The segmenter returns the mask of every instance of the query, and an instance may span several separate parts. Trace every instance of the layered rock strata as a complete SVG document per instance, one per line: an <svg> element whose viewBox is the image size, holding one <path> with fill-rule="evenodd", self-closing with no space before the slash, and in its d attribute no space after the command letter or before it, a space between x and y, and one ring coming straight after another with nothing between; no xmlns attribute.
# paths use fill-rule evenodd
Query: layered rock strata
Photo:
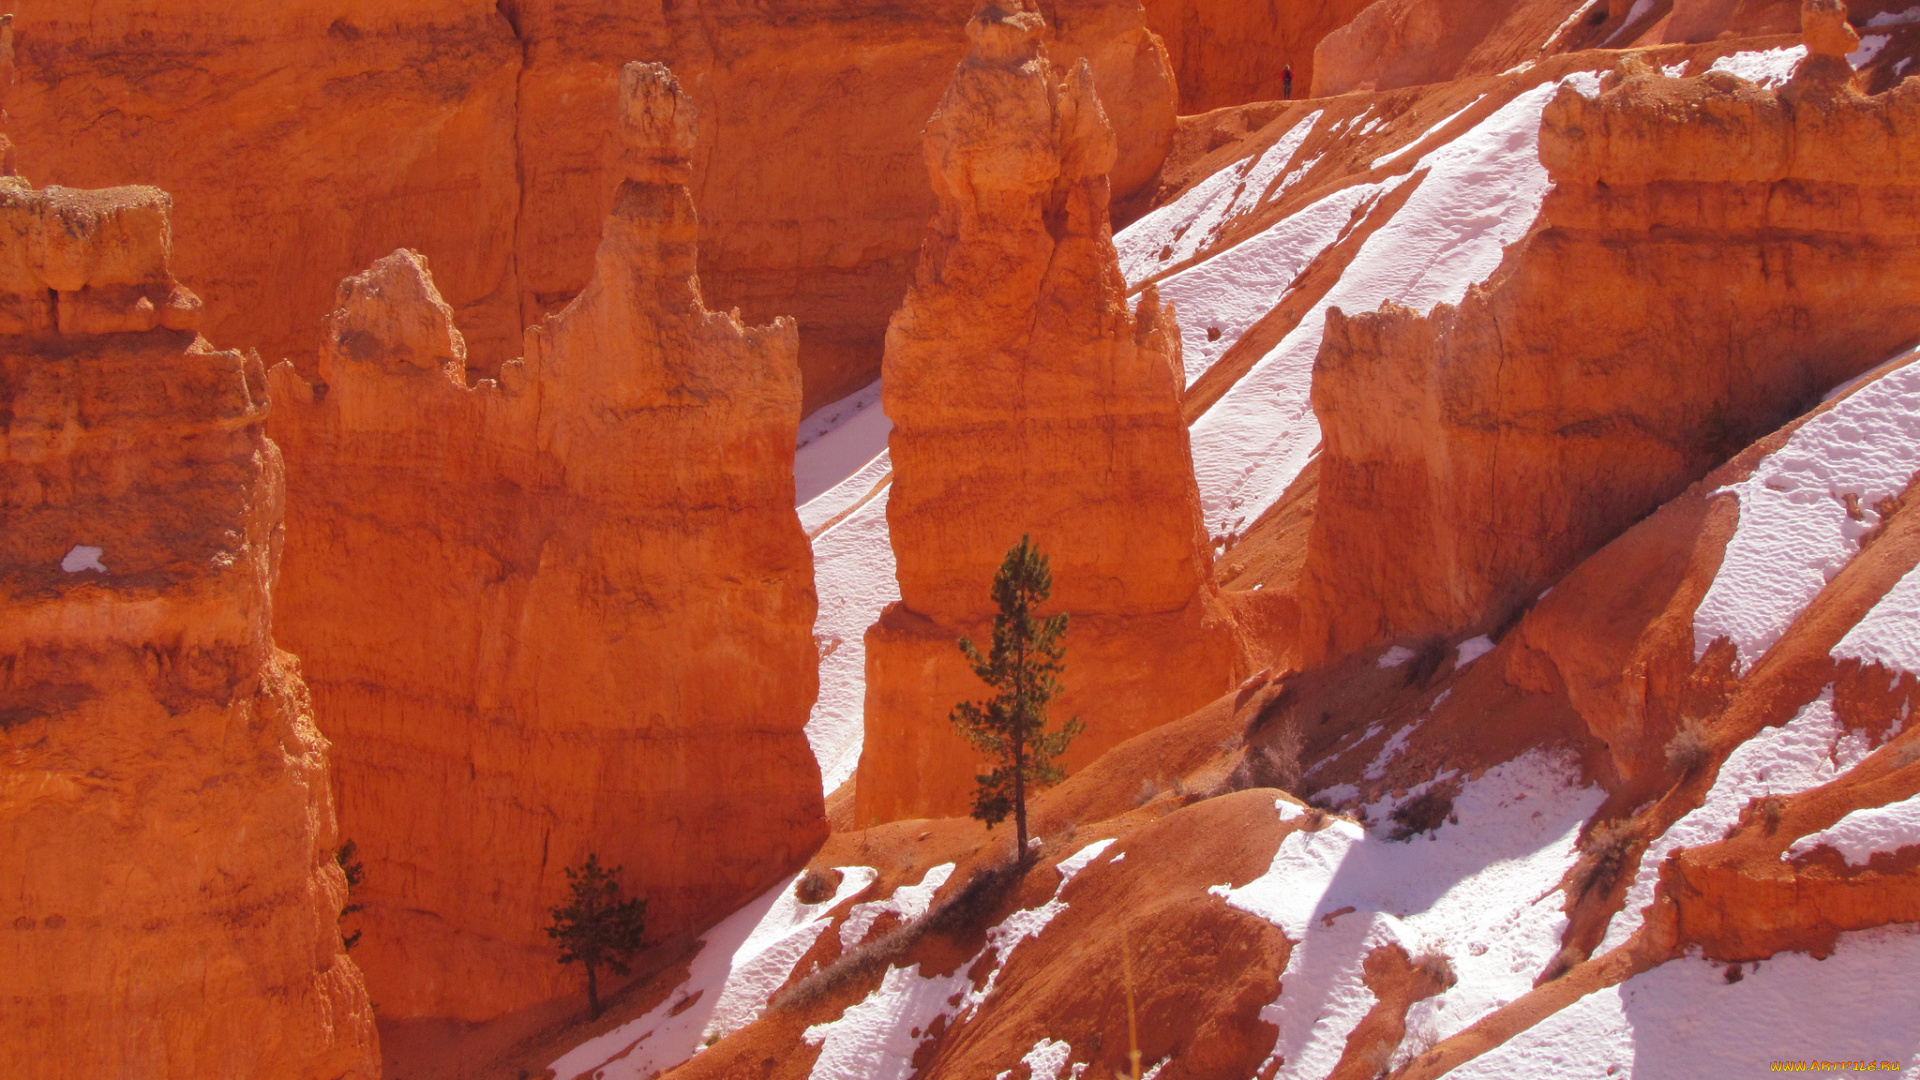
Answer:
<svg viewBox="0 0 1920 1080"><path fill-rule="evenodd" d="M646 900L650 940L700 928L799 865L826 834L819 777L802 730L816 689L811 558L793 506L792 454L801 405L794 322L755 327L704 307L696 274L696 213L687 189L696 134L692 103L664 66L629 64L622 73L625 174L599 245L593 282L567 309L527 332L525 358L501 365L498 379L468 383L466 347L419 254L401 250L342 284L315 386L284 364L274 369L275 429L287 446L294 495L280 600L288 640L304 650L317 704L338 739L343 826L366 857L363 962L384 1015L484 1018L578 989L578 971L559 967L542 928L567 887L561 871L594 852Z"/></svg>
<svg viewBox="0 0 1920 1080"><path fill-rule="evenodd" d="M952 704L984 692L954 644L963 633L984 641L993 610L988 587L1006 550L1026 534L1050 557L1054 588L1049 610L1071 613L1062 717L1078 713L1089 727L1065 759L1072 768L1145 728L1187 713L1228 686L1235 655L1209 585L1210 559L1179 406L1179 339L1171 314L1150 291L1130 310L1106 215L1115 142L1084 62L1060 77L1044 53L1038 13L989 5L968 22L970 51L928 127L925 151L941 208L929 227L914 288L889 326L884 389L894 475L887 512L901 595L867 635L866 739L856 784L856 821L966 811L976 759L947 723Z"/></svg>
<svg viewBox="0 0 1920 1080"><path fill-rule="evenodd" d="M275 648L271 588L283 540L283 467L266 430L265 376L257 356L215 349L194 332L199 303L168 272L170 197L154 187L34 191L19 177L0 178L0 591L0 1013L0 1060L15 1078L272 1076L324 1080L378 1076L372 1015L362 977L343 949L338 922L347 886L333 855L336 833L327 752L294 657Z"/></svg>
<svg viewBox="0 0 1920 1080"><path fill-rule="evenodd" d="M1920 89L1905 86L1871 98L1853 91L1844 59L1817 53L1777 92L1720 73L1675 80L1630 61L1594 100L1564 86L1545 112L1540 153L1553 182L1534 233L1510 252L1501 271L1457 308L1442 306L1425 318L1398 309L1330 316L1314 373L1313 404L1325 432L1319 500L1301 586L1304 660L1344 655L1375 641L1497 624L1599 546L1747 443L1879 358L1920 337L1920 173Z"/></svg>
<svg viewBox="0 0 1920 1080"><path fill-rule="evenodd" d="M934 202L918 166L918 134L960 52L967 0L903 6L866 0L637 6L606 0L417 0L401 5L302 0L219 8L155 8L149 0L18 0L23 80L16 137L39 158L62 155L53 181L94 187L137 178L167 186L181 201L181 272L204 288L216 337L310 358L337 281L400 246L427 254L483 377L518 351L521 328L568 303L594 272L592 253L621 174L619 141L610 137L621 62L640 56L672 64L705 117L692 186L707 223L701 273L716 307L741 306L750 322L798 316L809 408L868 384L877 373L885 324L910 281L918 237ZM1138 0L1064 0L1054 8L1060 54L1087 57L1122 134L1115 182L1122 194L1149 183L1172 138L1177 99L1163 49L1145 27Z"/></svg>

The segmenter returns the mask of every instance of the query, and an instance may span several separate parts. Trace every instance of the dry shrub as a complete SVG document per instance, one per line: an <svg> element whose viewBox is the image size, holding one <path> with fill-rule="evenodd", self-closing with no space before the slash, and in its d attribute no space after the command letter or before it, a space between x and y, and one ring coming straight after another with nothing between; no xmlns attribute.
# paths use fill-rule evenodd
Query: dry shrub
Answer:
<svg viewBox="0 0 1920 1080"><path fill-rule="evenodd" d="M1392 841L1406 841L1417 835L1436 830L1447 821L1453 810L1453 790L1436 786L1398 806L1389 815L1394 825L1387 838Z"/></svg>
<svg viewBox="0 0 1920 1080"><path fill-rule="evenodd" d="M838 870L826 870L810 867L796 884L795 892L796 899L805 904L818 904L832 897L840 884L841 875Z"/></svg>
<svg viewBox="0 0 1920 1080"><path fill-rule="evenodd" d="M1690 777L1704 767L1711 759L1711 746L1708 736L1708 724L1704 718L1690 718L1685 720L1665 749L1666 760L1670 771L1680 777Z"/></svg>
<svg viewBox="0 0 1920 1080"><path fill-rule="evenodd" d="M1241 758L1230 775L1227 786L1232 792L1254 788L1276 788L1292 792L1299 791L1303 777L1301 761L1302 739L1297 723L1289 721L1264 743L1244 746Z"/></svg>
<svg viewBox="0 0 1920 1080"><path fill-rule="evenodd" d="M1630 820L1596 825L1589 833L1582 856L1572 872L1572 893L1576 902L1591 893L1609 894L1628 868L1637 837Z"/></svg>

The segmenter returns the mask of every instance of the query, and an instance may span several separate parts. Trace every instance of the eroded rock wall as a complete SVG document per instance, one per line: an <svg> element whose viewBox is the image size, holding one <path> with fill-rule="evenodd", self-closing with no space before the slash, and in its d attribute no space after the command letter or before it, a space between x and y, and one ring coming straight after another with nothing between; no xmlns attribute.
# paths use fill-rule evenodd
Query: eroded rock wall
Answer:
<svg viewBox="0 0 1920 1080"><path fill-rule="evenodd" d="M1294 97L1306 97L1312 86L1315 49L1321 38L1347 24L1368 7L1367 0L1317 0L1307 3L1261 5L1210 0L1151 0L1146 6L1148 25L1165 43L1180 95L1180 113L1187 115L1240 104L1281 99L1284 91L1283 72L1292 67Z"/></svg>
<svg viewBox="0 0 1920 1080"><path fill-rule="evenodd" d="M1334 657L1385 639L1497 624L1579 560L1760 434L1804 409L1824 392L1920 336L1920 187L1912 178L1920 144L1920 92L1908 86L1867 98L1849 88L1843 59L1815 55L1791 85L1770 91L1721 73L1676 80L1640 65L1616 74L1595 100L1564 87L1545 112L1540 152L1554 182L1535 230L1487 285L1425 319L1400 309L1332 316L1314 371L1313 402L1325 433L1319 502L1301 587L1305 658Z"/></svg>
<svg viewBox="0 0 1920 1080"><path fill-rule="evenodd" d="M360 844L368 867L362 961L384 1015L483 1018L579 989L541 930L566 888L562 871L594 852L646 900L650 941L701 928L799 865L826 834L819 775L802 731L816 689L811 558L793 506L792 458L802 394L793 321L755 327L704 307L695 274L697 218L687 188L695 127L691 102L663 66L633 64L623 72L625 175L603 233L592 283L567 309L526 333L526 357L501 365L498 379L468 383L466 347L419 254L401 250L342 284L315 386L284 364L274 370L275 429L288 447L293 496L281 604L288 640L305 650L317 704L339 742L343 830Z"/></svg>
<svg viewBox="0 0 1920 1080"><path fill-rule="evenodd" d="M183 228L181 271L204 288L216 337L310 358L337 281L400 246L428 255L482 375L518 353L520 329L569 302L589 281L600 227L620 178L620 143L606 134L617 111L618 67L635 56L671 63L708 120L695 151L693 188L707 223L701 270L716 309L740 306L751 323L798 317L808 408L868 384L877 374L885 323L910 281L919 235L934 202L918 164L918 134L958 56L970 4L955 0L903 8L861 0L637 7L600 0L423 0L400 5L306 1L233 7L156 7L147 0L19 0L22 83L14 135L37 162L60 157L46 179L69 185L158 182L177 195ZM1176 99L1164 52L1145 26L1138 0L1068 0L1056 6L1055 49L1089 59L1122 134L1115 183L1122 194L1148 184L1172 140Z"/></svg>
<svg viewBox="0 0 1920 1080"><path fill-rule="evenodd" d="M1089 727L1065 760L1074 767L1143 728L1181 716L1227 688L1234 651L1209 585L1210 549L1201 524L1179 396L1179 335L1153 292L1131 307L1112 244L1107 209L1116 145L1087 64L1058 72L1042 50L1041 18L1036 12L985 7L968 24L970 51L927 129L927 162L941 206L929 227L915 286L889 327L884 390L894 474L887 512L902 597L868 633L866 740L856 784L858 821L966 811L975 757L946 720L953 703L985 692L954 645L963 633L983 641L994 610L988 588L1007 548L1028 534L1052 562L1051 610L1071 613L1062 718L1079 713Z"/></svg>
<svg viewBox="0 0 1920 1080"><path fill-rule="evenodd" d="M0 572L0 1036L7 1075L32 1080L80 1076L362 1078L379 1075L372 1016L363 980L344 950L337 922L347 887L333 856L336 835L327 751L294 657L275 648L271 588L284 539L282 457L266 435L265 376L257 356L215 349L193 331L199 304L168 272L170 198L157 188L34 191L17 177L0 178Z"/></svg>

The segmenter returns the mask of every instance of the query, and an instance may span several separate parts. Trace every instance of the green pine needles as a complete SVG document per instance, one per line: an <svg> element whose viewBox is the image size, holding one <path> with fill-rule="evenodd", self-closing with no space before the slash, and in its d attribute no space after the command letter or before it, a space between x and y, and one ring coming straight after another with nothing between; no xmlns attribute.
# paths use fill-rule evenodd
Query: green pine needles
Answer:
<svg viewBox="0 0 1920 1080"><path fill-rule="evenodd" d="M602 1014L597 989L597 972L602 966L623 977L630 973L627 962L643 943L645 900L623 898L618 880L622 867L605 869L598 863L596 854L590 854L580 869L566 868L571 894L569 903L551 909L553 923L545 929L549 937L560 943L560 964L582 963L586 971L590 1013L595 1020Z"/></svg>
<svg viewBox="0 0 1920 1080"><path fill-rule="evenodd" d="M972 816L991 827L1012 815L1016 821L1017 858L1027 860L1027 791L1059 783L1064 774L1055 761L1085 726L1075 717L1054 731L1047 730L1047 706L1059 694L1068 616L1063 613L1037 619L1033 610L1050 595L1051 578L1046 557L1025 536L1007 552L990 591L999 611L994 620L991 649L984 658L971 641L962 637L958 645L978 677L998 692L984 701L959 703L949 716L962 735L997 764L990 773L978 777Z"/></svg>

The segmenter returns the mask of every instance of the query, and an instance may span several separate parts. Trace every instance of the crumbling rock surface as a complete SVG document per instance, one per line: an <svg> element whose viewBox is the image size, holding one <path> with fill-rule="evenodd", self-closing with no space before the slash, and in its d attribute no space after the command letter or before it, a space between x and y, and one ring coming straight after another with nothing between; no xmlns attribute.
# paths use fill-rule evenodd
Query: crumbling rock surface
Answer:
<svg viewBox="0 0 1920 1080"><path fill-rule="evenodd" d="M1061 718L1079 713L1089 727L1065 759L1073 768L1141 729L1185 714L1229 686L1234 648L1209 584L1210 549L1201 526L1179 398L1179 334L1151 291L1131 310L1111 240L1107 209L1116 143L1084 62L1060 81L1043 50L1039 14L987 7L968 24L971 49L927 131L927 161L941 205L928 230L916 284L889 327L884 390L894 474L887 512L901 595L869 632L865 746L856 783L859 822L964 810L976 759L946 719L954 702L983 693L954 643L961 634L984 640L993 609L988 587L1008 547L1028 534L1050 559L1055 590L1047 610L1070 612L1066 692L1056 707Z"/></svg>
<svg viewBox="0 0 1920 1080"><path fill-rule="evenodd" d="M800 864L826 834L818 772L801 730L816 689L811 560L793 505L792 457L802 393L792 320L756 327L704 307L695 277L697 216L685 185L695 136L692 104L663 66L633 64L623 71L625 176L606 224L591 285L563 311L527 332L525 358L500 365L499 377L468 384L466 347L419 254L401 250L342 284L314 386L285 364L274 369L275 430L287 446L292 490L285 574L278 594L288 641L304 651L319 711L338 741L343 824L367 860L362 961L384 1016L483 1019L577 989L578 969L562 969L541 929L567 887L561 871L595 852L648 907L650 941L701 928Z"/></svg>
<svg viewBox="0 0 1920 1080"><path fill-rule="evenodd" d="M336 834L327 753L294 657L275 648L271 589L282 544L283 468L266 431L265 377L257 356L215 349L192 331L197 302L168 272L170 198L157 188L40 191L0 178L0 673L0 1056L8 1076L34 1080L79 1076L361 1078L378 1076L373 1019L362 977L343 949L338 922L347 884L333 856Z"/></svg>
<svg viewBox="0 0 1920 1080"><path fill-rule="evenodd" d="M1302 581L1302 657L1311 662L1400 636L1453 632L1490 619L1495 625L1593 551L1745 444L1920 334L1920 281L1913 255L1920 246L1920 91L1908 86L1866 98L1845 85L1845 61L1816 55L1786 88L1766 90L1720 72L1682 80L1630 65L1595 100L1563 87L1545 112L1540 153L1554 182L1533 234L1509 253L1503 269L1456 308L1442 306L1425 319L1405 310L1332 314L1314 372L1313 403L1326 433L1317 509Z"/></svg>
<svg viewBox="0 0 1920 1080"><path fill-rule="evenodd" d="M886 321L910 281L920 231L934 203L918 165L918 135L962 46L965 0L902 7L859 0L765 4L721 0L646 8L604 0L419 0L402 5L307 0L220 8L157 8L148 0L18 0L22 83L13 100L14 137L55 183L85 186L154 182L176 194L183 231L179 268L207 296L210 333L309 363L337 281L400 246L428 255L483 376L519 351L520 328L565 305L587 285L600 226L621 175L619 141L611 136L621 63L639 56L672 64L707 120L694 153L694 190L707 222L700 272L716 309L740 306L751 323L790 313L799 319L807 408L834 400L874 379ZM1068 0L1053 7L1056 55L1088 58L1121 136L1114 184L1121 195L1149 184L1171 140L1177 99L1163 49L1146 28L1137 0Z"/></svg>

